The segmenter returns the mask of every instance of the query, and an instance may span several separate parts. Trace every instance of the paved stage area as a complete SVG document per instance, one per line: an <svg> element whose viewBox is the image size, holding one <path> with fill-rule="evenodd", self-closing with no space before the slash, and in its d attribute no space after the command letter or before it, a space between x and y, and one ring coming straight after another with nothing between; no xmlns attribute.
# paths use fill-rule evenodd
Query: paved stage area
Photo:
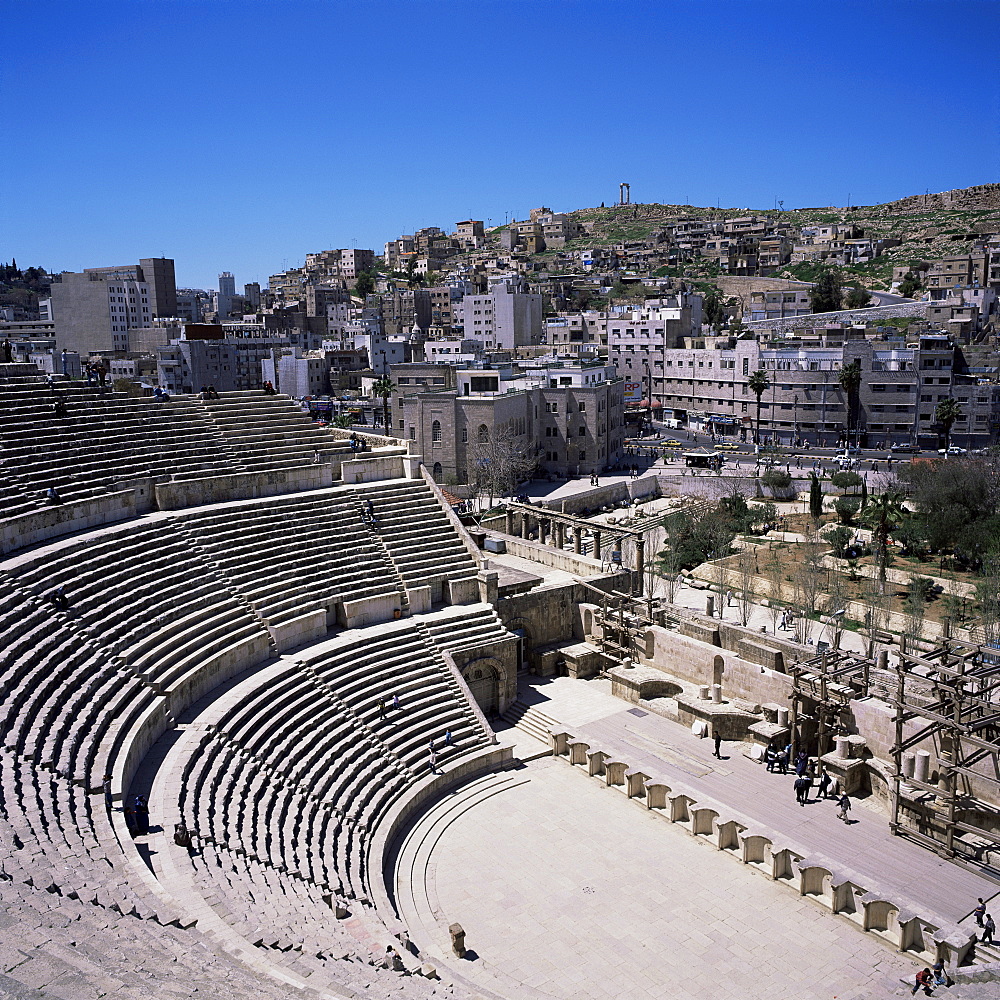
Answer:
<svg viewBox="0 0 1000 1000"><path fill-rule="evenodd" d="M472 983L507 996L577 1000L696 998L703 1000L824 1000L909 995L899 978L912 976L917 964L812 902L742 866L559 760L548 758L528 764L511 784L443 825L425 869L426 889L440 920L461 922L477 958L460 964Z"/></svg>
<svg viewBox="0 0 1000 1000"><path fill-rule="evenodd" d="M794 775L773 774L741 753L742 743L722 743L722 760L714 759L712 740L695 738L687 727L654 714L645 714L610 694L610 683L602 680L580 681L567 678L532 678L520 688L519 696L559 722L580 739L589 740L596 747L616 749L629 764L670 782L671 778L777 832L812 858L825 858L841 870L863 877L901 900L910 900L923 914L936 915L966 927L972 923L971 912L978 896L998 898L994 906L1000 906L1000 887L908 841L889 835L887 815L873 802L855 800L849 827L836 818L836 802L812 799L804 808L797 804L792 786Z"/></svg>

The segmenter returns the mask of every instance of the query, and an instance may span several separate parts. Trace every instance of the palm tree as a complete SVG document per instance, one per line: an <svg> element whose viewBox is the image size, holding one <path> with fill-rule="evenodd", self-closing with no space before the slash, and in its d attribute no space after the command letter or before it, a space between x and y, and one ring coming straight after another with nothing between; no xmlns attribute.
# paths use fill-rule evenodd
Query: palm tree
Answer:
<svg viewBox="0 0 1000 1000"><path fill-rule="evenodd" d="M956 420L962 416L961 406L955 399L948 397L937 403L935 410L935 419L943 427L945 438L945 450L946 456L950 447L950 436L952 427Z"/></svg>
<svg viewBox="0 0 1000 1000"><path fill-rule="evenodd" d="M373 383L372 390L374 395L382 398L383 404L383 422L385 433L389 437L391 430L390 426L389 403L390 397L397 387L387 375L383 375Z"/></svg>
<svg viewBox="0 0 1000 1000"><path fill-rule="evenodd" d="M847 395L847 443L850 444L852 423L857 425L857 413L859 398L859 390L862 378L861 362L858 358L842 367L838 376L839 383Z"/></svg>
<svg viewBox="0 0 1000 1000"><path fill-rule="evenodd" d="M871 529L876 559L879 570L880 592L885 593L888 545L890 537L896 528L904 521L906 514L903 504L903 494L897 490L889 490L870 499L866 507L858 515L861 522Z"/></svg>
<svg viewBox="0 0 1000 1000"><path fill-rule="evenodd" d="M762 395L771 385L769 377L767 373L764 369L757 369L750 375L747 383L749 388L756 395L756 417L755 444L759 446L760 442L760 421L761 399Z"/></svg>

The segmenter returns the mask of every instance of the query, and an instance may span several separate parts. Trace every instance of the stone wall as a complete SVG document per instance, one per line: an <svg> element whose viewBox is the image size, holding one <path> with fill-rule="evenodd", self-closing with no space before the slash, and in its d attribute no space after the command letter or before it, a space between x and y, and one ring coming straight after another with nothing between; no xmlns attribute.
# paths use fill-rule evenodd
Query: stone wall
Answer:
<svg viewBox="0 0 1000 1000"><path fill-rule="evenodd" d="M169 482L155 486L156 505L159 510L170 510L238 500L263 498L331 486L329 466L311 465L279 470Z"/></svg>
<svg viewBox="0 0 1000 1000"><path fill-rule="evenodd" d="M0 525L0 554L6 554L74 532L133 518L139 513L137 509L138 489L132 488L112 493L100 498L58 505L4 520ZM147 495L152 493L153 487L150 479L147 488Z"/></svg>
<svg viewBox="0 0 1000 1000"><path fill-rule="evenodd" d="M847 310L767 320L750 320L744 323L745 328L754 332L768 332L776 334L782 334L798 329L810 328L839 323L876 323L892 318L925 316L928 304L924 302L910 302L851 310Z"/></svg>

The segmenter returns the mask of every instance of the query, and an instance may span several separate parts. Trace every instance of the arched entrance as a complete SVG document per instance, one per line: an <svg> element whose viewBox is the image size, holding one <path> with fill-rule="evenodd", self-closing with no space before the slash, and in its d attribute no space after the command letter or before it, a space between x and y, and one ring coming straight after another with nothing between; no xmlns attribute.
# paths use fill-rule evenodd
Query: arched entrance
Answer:
<svg viewBox="0 0 1000 1000"><path fill-rule="evenodd" d="M495 668L483 661L477 661L466 666L462 671L462 676L469 688L471 695L487 717L495 716L499 711L500 694L499 685L499 676Z"/></svg>

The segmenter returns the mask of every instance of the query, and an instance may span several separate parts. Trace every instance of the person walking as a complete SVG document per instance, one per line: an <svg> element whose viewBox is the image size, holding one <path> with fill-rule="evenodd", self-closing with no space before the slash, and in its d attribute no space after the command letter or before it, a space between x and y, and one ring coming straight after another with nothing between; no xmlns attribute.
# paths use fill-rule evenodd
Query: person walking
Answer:
<svg viewBox="0 0 1000 1000"><path fill-rule="evenodd" d="M829 773L823 768L821 768L818 789L818 796L822 797L825 800L828 796L828 791L831 781Z"/></svg>
<svg viewBox="0 0 1000 1000"><path fill-rule="evenodd" d="M721 759L721 753L720 753L722 738L718 730L716 730L714 734L714 757Z"/></svg>
<svg viewBox="0 0 1000 1000"><path fill-rule="evenodd" d="M401 709L400 699L397 693L392 696L392 707L394 711L400 711Z"/></svg>
<svg viewBox="0 0 1000 1000"><path fill-rule="evenodd" d="M986 913L984 918L983 931L981 938L981 943L993 944L993 938L996 928L994 920L990 914Z"/></svg>
<svg viewBox="0 0 1000 1000"><path fill-rule="evenodd" d="M915 995L922 988L927 996L932 996L932 977L930 969L926 968L916 973L914 985L911 991L911 995Z"/></svg>
<svg viewBox="0 0 1000 1000"><path fill-rule="evenodd" d="M982 927L987 908L983 898L979 896L977 904L973 911L977 926Z"/></svg>
<svg viewBox="0 0 1000 1000"><path fill-rule="evenodd" d="M838 804L839 804L838 818L842 820L846 823L850 823L849 817L849 813L851 809L851 802L846 792L841 797Z"/></svg>
<svg viewBox="0 0 1000 1000"><path fill-rule="evenodd" d="M446 746L451 746L453 739L453 735L450 729L445 732L444 741Z"/></svg>
<svg viewBox="0 0 1000 1000"><path fill-rule="evenodd" d="M808 765L808 755L803 751L799 751L795 760L795 769L797 777L803 777L807 771Z"/></svg>
<svg viewBox="0 0 1000 1000"><path fill-rule="evenodd" d="M379 719L384 721L385 717L385 704L383 699L379 698L378 703L378 709Z"/></svg>
<svg viewBox="0 0 1000 1000"><path fill-rule="evenodd" d="M805 796L808 785L807 780L801 776L796 778L793 784L793 788L795 792L797 802L802 806L806 805Z"/></svg>
<svg viewBox="0 0 1000 1000"><path fill-rule="evenodd" d="M148 805L145 796L141 795L135 795L134 806L136 825L136 830L138 835L145 835L149 833L149 814Z"/></svg>
<svg viewBox="0 0 1000 1000"><path fill-rule="evenodd" d="M808 803L814 779L814 774L811 766L802 777L805 782L805 786L803 796L803 805Z"/></svg>
<svg viewBox="0 0 1000 1000"><path fill-rule="evenodd" d="M437 765L437 754L432 740L429 747L429 761L431 772L436 774L438 770Z"/></svg>

